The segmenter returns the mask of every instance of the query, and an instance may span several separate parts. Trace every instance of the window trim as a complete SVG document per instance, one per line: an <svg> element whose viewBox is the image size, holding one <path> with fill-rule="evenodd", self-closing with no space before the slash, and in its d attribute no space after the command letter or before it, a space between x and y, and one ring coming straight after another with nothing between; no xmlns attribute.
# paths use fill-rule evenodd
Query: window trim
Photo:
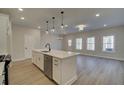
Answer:
<svg viewBox="0 0 124 93"><path fill-rule="evenodd" d="M68 39L67 44L68 42L68 47L73 47L72 46L72 39ZM71 40L71 45L69 46L69 40Z"/></svg>
<svg viewBox="0 0 124 93"><path fill-rule="evenodd" d="M75 39L76 43L75 45L76 45L75 49L78 50L82 50L83 49L83 45L82 44L83 44L83 40L82 37L79 37ZM81 39L82 41L81 48L82 49L77 49L77 39Z"/></svg>
<svg viewBox="0 0 124 93"><path fill-rule="evenodd" d="M95 41L95 37L93 36L91 37L87 37L86 45L87 43L86 50L89 51L95 51L96 50L95 46L96 48ZM89 50L88 48L88 44L94 44L94 50ZM94 38L94 43L88 43L88 38Z"/></svg>
<svg viewBox="0 0 124 93"><path fill-rule="evenodd" d="M106 35L102 37L102 52L112 53L115 52L115 36L113 35ZM104 37L110 37L108 36L113 36L114 44L113 42L113 47L112 51L107 51L103 49L103 44L104 46L103 41Z"/></svg>

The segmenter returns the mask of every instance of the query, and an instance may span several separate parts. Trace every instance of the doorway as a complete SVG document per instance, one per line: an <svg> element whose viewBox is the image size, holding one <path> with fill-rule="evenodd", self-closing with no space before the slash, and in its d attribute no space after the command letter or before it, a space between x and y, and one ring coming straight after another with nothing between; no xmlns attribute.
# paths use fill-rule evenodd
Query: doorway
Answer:
<svg viewBox="0 0 124 93"><path fill-rule="evenodd" d="M32 56L32 51L34 47L33 45L34 45L33 39L32 36L28 35L25 35L24 38L24 47L25 59L31 58Z"/></svg>

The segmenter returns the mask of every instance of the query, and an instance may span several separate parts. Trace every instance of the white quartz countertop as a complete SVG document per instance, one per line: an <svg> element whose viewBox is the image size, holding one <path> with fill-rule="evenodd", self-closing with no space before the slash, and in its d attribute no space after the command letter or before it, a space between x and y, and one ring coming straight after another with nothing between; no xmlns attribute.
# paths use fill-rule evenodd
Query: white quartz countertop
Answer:
<svg viewBox="0 0 124 93"><path fill-rule="evenodd" d="M1 76L4 70L4 68L5 62L1 62L0 65L0 74Z"/></svg>
<svg viewBox="0 0 124 93"><path fill-rule="evenodd" d="M39 52L40 53L49 55L55 57L62 59L67 58L73 56L79 55L79 53L77 53L69 51L55 50L51 49L51 51L49 52L41 52L47 50L45 49L35 49L32 51Z"/></svg>

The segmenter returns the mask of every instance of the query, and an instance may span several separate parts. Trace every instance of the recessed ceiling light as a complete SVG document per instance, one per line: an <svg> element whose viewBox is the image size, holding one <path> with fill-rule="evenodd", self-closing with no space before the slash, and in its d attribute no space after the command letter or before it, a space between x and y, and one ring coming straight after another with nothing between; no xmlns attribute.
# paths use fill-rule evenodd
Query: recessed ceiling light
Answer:
<svg viewBox="0 0 124 93"><path fill-rule="evenodd" d="M105 27L108 25L104 24L104 28Z"/></svg>
<svg viewBox="0 0 124 93"><path fill-rule="evenodd" d="M101 15L98 13L97 12L96 17L99 17Z"/></svg>
<svg viewBox="0 0 124 93"><path fill-rule="evenodd" d="M23 9L22 8L18 8L19 11L23 11Z"/></svg>
<svg viewBox="0 0 124 93"><path fill-rule="evenodd" d="M22 17L19 19L23 20L26 18Z"/></svg>

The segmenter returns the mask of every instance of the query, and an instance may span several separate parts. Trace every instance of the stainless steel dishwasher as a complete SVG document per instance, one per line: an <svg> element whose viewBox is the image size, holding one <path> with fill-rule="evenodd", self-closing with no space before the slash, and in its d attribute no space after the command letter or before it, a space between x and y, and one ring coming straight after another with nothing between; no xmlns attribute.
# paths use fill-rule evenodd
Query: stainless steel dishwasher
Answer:
<svg viewBox="0 0 124 93"><path fill-rule="evenodd" d="M44 53L44 72L46 76L50 79L52 79L52 56L46 55Z"/></svg>

